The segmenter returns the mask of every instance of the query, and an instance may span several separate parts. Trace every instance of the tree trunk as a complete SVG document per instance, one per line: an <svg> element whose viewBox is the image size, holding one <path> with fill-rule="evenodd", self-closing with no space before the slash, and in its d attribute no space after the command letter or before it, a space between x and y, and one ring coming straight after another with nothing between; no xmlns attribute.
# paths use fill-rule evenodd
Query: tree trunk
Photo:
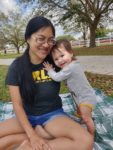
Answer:
<svg viewBox="0 0 113 150"><path fill-rule="evenodd" d="M7 54L7 50L5 48L4 50L4 54Z"/></svg>
<svg viewBox="0 0 113 150"><path fill-rule="evenodd" d="M20 50L18 46L16 47L17 51L18 55L20 52Z"/></svg>
<svg viewBox="0 0 113 150"><path fill-rule="evenodd" d="M84 30L83 35L84 43L84 47L86 47L86 43L87 45L86 40L86 32Z"/></svg>
<svg viewBox="0 0 113 150"><path fill-rule="evenodd" d="M85 23L83 27L83 33L84 45L86 48L87 44L87 35L88 27Z"/></svg>
<svg viewBox="0 0 113 150"><path fill-rule="evenodd" d="M90 25L90 47L95 47L96 45L96 40L95 42L96 34L96 28L93 24L91 27Z"/></svg>

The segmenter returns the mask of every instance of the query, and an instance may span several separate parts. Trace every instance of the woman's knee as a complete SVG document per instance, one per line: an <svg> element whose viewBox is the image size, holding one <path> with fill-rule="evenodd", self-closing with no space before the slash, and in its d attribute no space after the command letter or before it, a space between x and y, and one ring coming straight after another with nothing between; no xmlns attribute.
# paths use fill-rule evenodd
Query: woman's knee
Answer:
<svg viewBox="0 0 113 150"><path fill-rule="evenodd" d="M79 137L80 138L75 137L74 141L77 143L79 143L77 144L81 146L82 149L83 147L83 150L92 150L93 148L94 141L94 137L89 133L88 132L84 134Z"/></svg>
<svg viewBox="0 0 113 150"><path fill-rule="evenodd" d="M8 135L15 134L24 133L24 131L22 127L20 125L16 118L10 118L12 119L8 119L0 123L0 129L1 133L0 131L0 137L3 137Z"/></svg>
<svg viewBox="0 0 113 150"><path fill-rule="evenodd" d="M87 147L88 145L89 149L90 150L92 150L94 142L94 139L93 134L92 136L89 132L84 138L85 139L83 139Z"/></svg>

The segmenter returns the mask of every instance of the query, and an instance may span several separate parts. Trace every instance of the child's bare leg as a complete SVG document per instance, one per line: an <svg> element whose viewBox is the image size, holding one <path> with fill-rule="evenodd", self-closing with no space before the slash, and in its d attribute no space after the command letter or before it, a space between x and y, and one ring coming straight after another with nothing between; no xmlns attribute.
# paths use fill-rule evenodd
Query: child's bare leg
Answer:
<svg viewBox="0 0 113 150"><path fill-rule="evenodd" d="M38 134L39 135L45 139L50 140L48 139L53 139L54 137L45 130L42 126L38 125L35 127L35 130Z"/></svg>

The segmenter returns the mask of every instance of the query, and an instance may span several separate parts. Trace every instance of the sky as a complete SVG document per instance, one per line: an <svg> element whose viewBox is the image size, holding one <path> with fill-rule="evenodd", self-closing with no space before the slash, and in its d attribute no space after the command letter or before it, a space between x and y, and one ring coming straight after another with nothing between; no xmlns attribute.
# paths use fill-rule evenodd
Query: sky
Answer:
<svg viewBox="0 0 113 150"><path fill-rule="evenodd" d="M6 15L8 15L9 11L17 11L18 9L17 5L16 4L15 0L0 0L0 11L2 12Z"/></svg>

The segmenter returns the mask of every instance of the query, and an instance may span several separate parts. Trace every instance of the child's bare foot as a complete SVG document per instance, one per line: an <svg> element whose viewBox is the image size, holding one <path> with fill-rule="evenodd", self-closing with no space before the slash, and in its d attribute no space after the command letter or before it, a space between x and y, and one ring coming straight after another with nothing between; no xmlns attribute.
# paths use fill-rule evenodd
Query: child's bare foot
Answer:
<svg viewBox="0 0 113 150"><path fill-rule="evenodd" d="M15 150L32 150L32 148L28 140L26 140Z"/></svg>

